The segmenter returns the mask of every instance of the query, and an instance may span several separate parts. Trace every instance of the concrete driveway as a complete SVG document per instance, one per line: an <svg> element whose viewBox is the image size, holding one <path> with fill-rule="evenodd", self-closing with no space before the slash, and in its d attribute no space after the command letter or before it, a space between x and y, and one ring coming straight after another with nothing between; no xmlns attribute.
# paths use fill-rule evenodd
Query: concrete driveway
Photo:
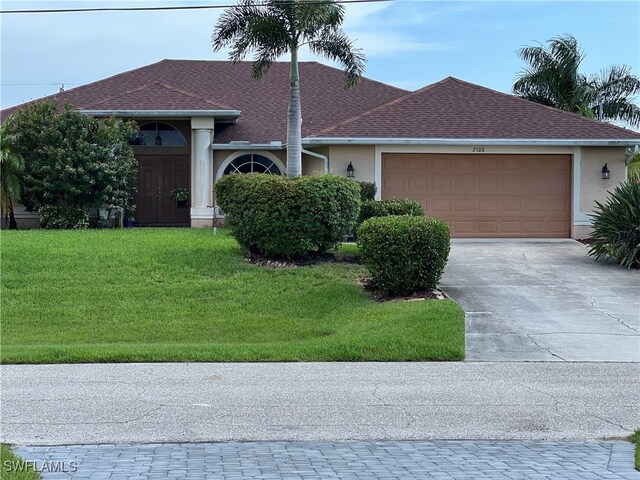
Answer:
<svg viewBox="0 0 640 480"><path fill-rule="evenodd" d="M581 243L571 240L543 241L477 241L455 240L440 287L446 294L460 303L466 313L466 360L495 361L585 361L640 362L640 271L621 268L613 264L596 263Z"/></svg>

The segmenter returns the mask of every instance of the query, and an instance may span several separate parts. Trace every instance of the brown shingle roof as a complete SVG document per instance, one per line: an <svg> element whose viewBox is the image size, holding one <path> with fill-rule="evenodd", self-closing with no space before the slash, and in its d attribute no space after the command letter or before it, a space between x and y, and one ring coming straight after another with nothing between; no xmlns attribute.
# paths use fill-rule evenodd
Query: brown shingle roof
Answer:
<svg viewBox="0 0 640 480"><path fill-rule="evenodd" d="M350 138L545 139L640 139L640 133L634 132L541 105L450 77L415 92L411 92L365 78L351 91L344 91L344 72L315 62L301 62L300 67L303 120L303 137ZM237 124L217 127L215 143L223 143L240 140L261 143L286 140L289 62L276 62L260 81L251 79L251 62L232 63L223 61L164 60L159 62L53 95L59 103L70 102L75 108L87 110L242 110ZM1 118L6 118L17 106L0 112Z"/></svg>
<svg viewBox="0 0 640 480"><path fill-rule="evenodd" d="M225 61L165 60L51 96L61 103L70 102L75 108L89 110L203 110L226 109L242 110L237 124L221 129L215 139L215 143L227 143L234 140L243 140L259 143L286 140L286 124L289 82L289 62L276 62L260 81L251 79L251 62L232 63ZM300 71L303 118L303 137L408 93L404 90L365 78L351 91L344 91L345 77L343 71L315 62L300 62ZM2 111L3 119L18 107Z"/></svg>
<svg viewBox="0 0 640 480"><path fill-rule="evenodd" d="M449 77L441 81L369 110L316 133L313 137L344 138L401 138L424 139L432 138L457 139L640 139L639 133L556 109Z"/></svg>

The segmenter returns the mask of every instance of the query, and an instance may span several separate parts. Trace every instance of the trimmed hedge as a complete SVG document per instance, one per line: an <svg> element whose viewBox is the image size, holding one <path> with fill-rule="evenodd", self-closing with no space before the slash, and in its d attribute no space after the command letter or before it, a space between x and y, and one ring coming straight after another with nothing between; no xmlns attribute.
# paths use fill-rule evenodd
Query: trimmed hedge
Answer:
<svg viewBox="0 0 640 480"><path fill-rule="evenodd" d="M377 187L375 182L358 182L361 188L361 198L360 196L362 202L375 200L375 196L377 191Z"/></svg>
<svg viewBox="0 0 640 480"><path fill-rule="evenodd" d="M291 179L281 176L262 174L230 174L219 179L215 185L216 200L225 214L225 222L232 230L234 236L243 248L252 253L269 257L292 259L325 252L340 243L344 231L351 231L356 225L360 204L360 188L356 181L332 175L312 176Z"/></svg>
<svg viewBox="0 0 640 480"><path fill-rule="evenodd" d="M593 241L589 248L589 255L595 256L597 260L603 260L612 257L619 265L629 268L633 267L640 268L640 178L632 178L614 189L605 203L596 202L596 209L591 215L593 222L593 230L591 234Z"/></svg>
<svg viewBox="0 0 640 480"><path fill-rule="evenodd" d="M40 222L40 227L44 229L83 229L89 227L89 214L82 208L48 205L42 207L38 210Z"/></svg>
<svg viewBox="0 0 640 480"><path fill-rule="evenodd" d="M449 229L446 223L438 219L424 217L403 215L372 218L364 222L357 232L360 257L361 261L368 269L372 278L372 285L385 295L407 295L420 291L434 289L441 277L448 258L450 247Z"/></svg>
<svg viewBox="0 0 640 480"><path fill-rule="evenodd" d="M393 199L389 200L374 200L362 202L359 217L359 225L370 218L397 215L424 216L424 212L421 205L417 201L409 200L402 200Z"/></svg>

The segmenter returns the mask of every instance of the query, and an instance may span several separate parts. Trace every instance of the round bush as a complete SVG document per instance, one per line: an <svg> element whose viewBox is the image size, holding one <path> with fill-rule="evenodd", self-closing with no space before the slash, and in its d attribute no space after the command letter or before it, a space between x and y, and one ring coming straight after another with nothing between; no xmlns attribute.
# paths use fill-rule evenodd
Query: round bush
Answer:
<svg viewBox="0 0 640 480"><path fill-rule="evenodd" d="M40 227L44 229L83 229L89 227L89 217L87 212L81 208L50 205L45 205L38 210L40 222Z"/></svg>
<svg viewBox="0 0 640 480"><path fill-rule="evenodd" d="M417 201L409 200L404 200L392 199L390 200L372 200L362 202L359 218L359 224L370 218L397 215L424 216L424 212L421 205Z"/></svg>
<svg viewBox="0 0 640 480"><path fill-rule="evenodd" d="M596 209L592 215L593 223L593 231L591 235L593 242L590 246L589 255L595 256L598 260L613 257L617 263L628 268L635 267L640 267L640 178L636 179L633 178L616 187L604 205L596 201Z"/></svg>
<svg viewBox="0 0 640 480"><path fill-rule="evenodd" d="M375 200L375 196L377 191L377 187L375 182L358 182L361 188L361 200L362 202Z"/></svg>
<svg viewBox="0 0 640 480"><path fill-rule="evenodd" d="M269 257L290 259L307 256L313 253L323 253L340 243L344 231L351 231L356 224L360 202L360 186L352 180L342 177L327 175L291 179L281 176L261 174L231 174L223 177L215 183L216 200L225 214L225 223L229 226L240 245L252 253Z"/></svg>
<svg viewBox="0 0 640 480"><path fill-rule="evenodd" d="M361 261L369 270L372 280L372 285L386 295L406 295L435 288L443 273L450 250L449 228L445 222L433 218L405 215L401 216L376 217L365 221L358 230L358 244Z"/></svg>

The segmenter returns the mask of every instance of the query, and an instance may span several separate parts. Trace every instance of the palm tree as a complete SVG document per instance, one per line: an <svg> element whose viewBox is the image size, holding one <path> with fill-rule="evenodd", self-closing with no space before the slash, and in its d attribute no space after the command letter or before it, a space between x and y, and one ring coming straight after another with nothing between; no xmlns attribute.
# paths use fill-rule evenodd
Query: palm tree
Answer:
<svg viewBox="0 0 640 480"><path fill-rule="evenodd" d="M259 79L266 73L274 61L286 53L290 53L290 88L287 129L287 174L291 177L301 176L301 130L302 120L298 65L298 49L305 45L314 53L341 64L346 74L346 88L353 88L358 82L364 69L365 58L361 51L353 48L352 43L341 28L344 17L344 7L331 0L320 2L316 0L241 0L239 4L229 8L221 15L214 29L212 44L214 52L230 45L229 59L235 63L241 61L250 52L254 52L252 78Z"/></svg>
<svg viewBox="0 0 640 480"><path fill-rule="evenodd" d="M634 103L634 97L640 90L640 79L630 74L630 68L626 66L612 66L589 78L578 70L585 55L572 35L563 35L549 40L546 46L542 44L525 47L519 50L517 55L530 66L519 74L513 86L513 92L523 98L557 108L601 120L625 122L632 126L640 126L640 107Z"/></svg>
<svg viewBox="0 0 640 480"><path fill-rule="evenodd" d="M7 121L0 128L0 212L3 218L5 227L12 229L16 229L17 225L14 214L13 203L13 199L18 198L21 190L21 184L20 175L24 168L24 159L12 150L14 135L9 133Z"/></svg>

